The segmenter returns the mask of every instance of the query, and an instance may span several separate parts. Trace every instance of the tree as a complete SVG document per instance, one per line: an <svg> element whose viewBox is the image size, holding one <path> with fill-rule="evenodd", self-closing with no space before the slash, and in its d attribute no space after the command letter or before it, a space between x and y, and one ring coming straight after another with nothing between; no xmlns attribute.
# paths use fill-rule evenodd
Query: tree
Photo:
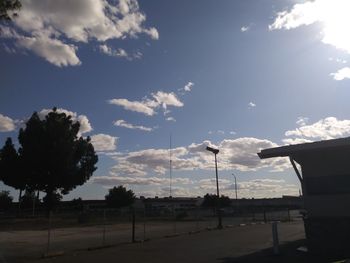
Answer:
<svg viewBox="0 0 350 263"><path fill-rule="evenodd" d="M61 199L62 195L67 194L77 186L84 184L92 175L97 168L95 165L98 159L93 146L89 137L86 138L78 137L80 125L79 122L75 122L68 116L64 113L58 113L56 107L41 120L35 111L26 124L25 128L21 128L18 136L20 147L18 150L18 159L21 170L25 171L24 176L25 187L30 191L38 190L47 193L43 200L49 212L55 205ZM10 169L14 162L1 161L6 169Z"/></svg>
<svg viewBox="0 0 350 263"><path fill-rule="evenodd" d="M105 197L108 207L119 208L132 205L135 199L135 196L132 190L126 190L126 188L122 186L117 186L119 187L114 187L111 189L109 189L109 192Z"/></svg>
<svg viewBox="0 0 350 263"><path fill-rule="evenodd" d="M7 138L4 146L0 151L0 179L3 183L16 189L20 191L19 196L19 200L21 200L21 192L25 189L26 185L26 179L23 174L21 170L20 159L18 154L12 142L11 138Z"/></svg>
<svg viewBox="0 0 350 263"><path fill-rule="evenodd" d="M8 12L12 13L13 16L17 16L18 14L17 12L21 7L22 6L19 0L0 0L0 20L11 20L11 16Z"/></svg>
<svg viewBox="0 0 350 263"><path fill-rule="evenodd" d="M218 200L217 195L213 194L206 194L204 197L204 199L202 205L204 207L216 208L217 206L217 202ZM220 200L220 207L226 207L230 206L231 202L231 201L228 196L221 195Z"/></svg>
<svg viewBox="0 0 350 263"><path fill-rule="evenodd" d="M9 191L1 191L0 194L0 212L1 210L4 211L9 210L11 207L13 198L10 195Z"/></svg>

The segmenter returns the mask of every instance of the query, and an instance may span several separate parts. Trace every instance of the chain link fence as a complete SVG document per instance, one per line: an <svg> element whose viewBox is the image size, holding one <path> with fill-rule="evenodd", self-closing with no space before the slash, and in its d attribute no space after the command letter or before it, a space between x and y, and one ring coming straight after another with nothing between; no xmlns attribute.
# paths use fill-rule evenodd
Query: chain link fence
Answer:
<svg viewBox="0 0 350 263"><path fill-rule="evenodd" d="M111 246L134 242L143 242L153 239L166 238L178 235L191 234L216 228L218 224L216 210L198 207L194 209L182 210L150 211L143 209L93 209L77 211L70 211L58 210L48 215L43 211L37 210L34 217L31 211L22 211L20 215L0 217L0 242L3 251L16 253L19 249L27 257L39 257L44 254L57 253L86 249L95 249L106 246ZM260 223L272 221L288 221L297 220L301 217L298 210L271 208L256 208L237 211L221 210L223 227L231 227L253 223Z"/></svg>

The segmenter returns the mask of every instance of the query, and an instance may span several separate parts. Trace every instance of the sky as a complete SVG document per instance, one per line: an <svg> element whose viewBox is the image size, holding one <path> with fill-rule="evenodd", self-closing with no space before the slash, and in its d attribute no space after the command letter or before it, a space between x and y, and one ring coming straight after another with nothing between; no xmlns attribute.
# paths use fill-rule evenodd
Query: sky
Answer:
<svg viewBox="0 0 350 263"><path fill-rule="evenodd" d="M6 138L11 137L18 147L18 131L35 110L43 117L55 106L81 123L80 136L90 136L99 157L98 168L88 182L72 191L65 198L103 199L110 187L121 185L133 190L137 196L169 196L170 144L172 164L172 196L201 196L216 192L214 156L204 148L208 146L219 148L218 161L220 192L234 198L234 173L238 184L238 196L244 198L278 197L299 194L300 185L288 160L281 158L260 160L256 153L263 149L285 145L350 136L350 99L349 78L350 34L348 30L350 2L346 0L318 0L312 1L274 0L191 0L152 0L74 0L22 0L22 8L12 22L0 24L0 147L4 145ZM15 198L18 192L0 183L0 189L9 190Z"/></svg>

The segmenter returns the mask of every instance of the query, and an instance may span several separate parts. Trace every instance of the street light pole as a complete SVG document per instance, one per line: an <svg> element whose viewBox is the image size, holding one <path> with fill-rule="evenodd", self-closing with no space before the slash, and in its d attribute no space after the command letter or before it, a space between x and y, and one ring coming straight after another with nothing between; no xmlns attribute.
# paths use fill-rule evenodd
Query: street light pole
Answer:
<svg viewBox="0 0 350 263"><path fill-rule="evenodd" d="M217 194L217 206L218 224L218 229L222 229L223 228L222 225L221 208L220 201L219 187L218 176L217 159L217 155L219 152L219 150L217 149L212 148L208 146L207 148L206 146L206 150L210 151L210 152L214 153L215 161L216 180Z"/></svg>

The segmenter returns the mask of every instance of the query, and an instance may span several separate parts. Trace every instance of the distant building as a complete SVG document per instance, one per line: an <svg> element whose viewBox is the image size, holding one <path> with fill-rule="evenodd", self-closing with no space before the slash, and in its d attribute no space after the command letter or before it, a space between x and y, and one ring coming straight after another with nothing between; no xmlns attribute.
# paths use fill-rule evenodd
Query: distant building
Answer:
<svg viewBox="0 0 350 263"><path fill-rule="evenodd" d="M193 210L200 206L201 206L202 202L203 202L203 198L197 197L198 198L184 197L166 197L162 198L154 197L156 198L151 198L143 199L146 211L149 214L159 215L160 214L169 214L173 212L179 212L184 211Z"/></svg>

